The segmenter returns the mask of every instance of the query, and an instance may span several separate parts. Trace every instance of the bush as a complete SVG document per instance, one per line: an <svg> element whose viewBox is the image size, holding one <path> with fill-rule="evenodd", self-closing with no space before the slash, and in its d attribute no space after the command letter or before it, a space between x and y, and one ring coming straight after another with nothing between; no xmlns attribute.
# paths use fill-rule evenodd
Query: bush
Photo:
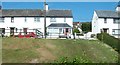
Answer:
<svg viewBox="0 0 120 65"><path fill-rule="evenodd" d="M80 32L76 27L73 31L73 33L80 33Z"/></svg>
<svg viewBox="0 0 120 65"><path fill-rule="evenodd" d="M91 34L91 38L94 38L95 36L95 34Z"/></svg>
<svg viewBox="0 0 120 65"><path fill-rule="evenodd" d="M81 33L80 32L76 27L73 31L73 34L77 33Z"/></svg>
<svg viewBox="0 0 120 65"><path fill-rule="evenodd" d="M117 46L120 46L120 40L114 37L109 35L110 34L104 33L100 33L102 34L97 34L97 38L101 41L109 45L115 50L120 53L120 48Z"/></svg>

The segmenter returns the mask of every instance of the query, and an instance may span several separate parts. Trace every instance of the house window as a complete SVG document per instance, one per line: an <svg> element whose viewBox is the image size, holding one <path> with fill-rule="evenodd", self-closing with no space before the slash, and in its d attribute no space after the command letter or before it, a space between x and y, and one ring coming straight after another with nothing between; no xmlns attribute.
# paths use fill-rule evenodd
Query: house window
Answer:
<svg viewBox="0 0 120 65"><path fill-rule="evenodd" d="M0 19L0 23L1 21L3 24L4 20L4 17L1 17Z"/></svg>
<svg viewBox="0 0 120 65"><path fill-rule="evenodd" d="M51 17L50 22L56 22L56 18L52 18Z"/></svg>
<svg viewBox="0 0 120 65"><path fill-rule="evenodd" d="M116 18L117 19L113 19L113 23L116 24L120 24L120 19Z"/></svg>
<svg viewBox="0 0 120 65"><path fill-rule="evenodd" d="M5 34L5 28L0 28L0 34L3 33L1 34Z"/></svg>
<svg viewBox="0 0 120 65"><path fill-rule="evenodd" d="M48 31L49 29L49 33L53 33L58 34L59 33L59 29L57 28L49 28Z"/></svg>
<svg viewBox="0 0 120 65"><path fill-rule="evenodd" d="M16 31L17 34L17 30L18 30L17 28L15 29Z"/></svg>
<svg viewBox="0 0 120 65"><path fill-rule="evenodd" d="M62 33L62 28L60 28L59 31L59 33Z"/></svg>
<svg viewBox="0 0 120 65"><path fill-rule="evenodd" d="M25 36L27 33L27 28L23 28L24 34Z"/></svg>
<svg viewBox="0 0 120 65"><path fill-rule="evenodd" d="M66 18L64 18L64 22L66 22Z"/></svg>
<svg viewBox="0 0 120 65"><path fill-rule="evenodd" d="M25 22L27 22L27 18L25 16Z"/></svg>
<svg viewBox="0 0 120 65"><path fill-rule="evenodd" d="M120 29L113 29L112 32L114 34L120 34Z"/></svg>
<svg viewBox="0 0 120 65"><path fill-rule="evenodd" d="M36 22L40 22L40 17L35 17L34 20Z"/></svg>
<svg viewBox="0 0 120 65"><path fill-rule="evenodd" d="M104 23L107 23L107 18L104 18Z"/></svg>
<svg viewBox="0 0 120 65"><path fill-rule="evenodd" d="M14 17L11 17L11 23L14 23Z"/></svg>

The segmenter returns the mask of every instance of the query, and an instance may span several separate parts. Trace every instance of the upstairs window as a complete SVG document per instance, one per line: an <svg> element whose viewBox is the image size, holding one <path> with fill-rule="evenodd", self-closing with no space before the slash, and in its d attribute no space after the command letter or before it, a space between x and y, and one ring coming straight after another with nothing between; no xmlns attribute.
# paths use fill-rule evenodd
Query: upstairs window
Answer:
<svg viewBox="0 0 120 65"><path fill-rule="evenodd" d="M11 23L14 23L14 17L11 17Z"/></svg>
<svg viewBox="0 0 120 65"><path fill-rule="evenodd" d="M113 18L113 23L116 24L120 24L120 19L119 18L115 18L114 20Z"/></svg>
<svg viewBox="0 0 120 65"><path fill-rule="evenodd" d="M66 18L64 18L64 22L66 22Z"/></svg>
<svg viewBox="0 0 120 65"><path fill-rule="evenodd" d="M51 17L50 22L56 22L56 18L52 18Z"/></svg>
<svg viewBox="0 0 120 65"><path fill-rule="evenodd" d="M107 23L107 18L104 18L104 23Z"/></svg>
<svg viewBox="0 0 120 65"><path fill-rule="evenodd" d="M0 20L0 22L4 23L4 17L1 17Z"/></svg>
<svg viewBox="0 0 120 65"><path fill-rule="evenodd" d="M26 16L24 20L25 20L26 23L27 21L27 17Z"/></svg>
<svg viewBox="0 0 120 65"><path fill-rule="evenodd" d="M36 22L40 22L40 17L35 17L34 20Z"/></svg>

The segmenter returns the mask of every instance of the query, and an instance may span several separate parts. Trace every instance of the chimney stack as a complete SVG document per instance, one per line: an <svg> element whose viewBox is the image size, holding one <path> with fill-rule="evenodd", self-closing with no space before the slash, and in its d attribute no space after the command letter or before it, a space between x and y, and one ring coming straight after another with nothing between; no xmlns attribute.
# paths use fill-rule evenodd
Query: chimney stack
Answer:
<svg viewBox="0 0 120 65"><path fill-rule="evenodd" d="M119 0L117 7L116 6L116 11L120 11L120 2Z"/></svg>
<svg viewBox="0 0 120 65"><path fill-rule="evenodd" d="M49 9L48 4L45 4L45 10L48 11Z"/></svg>

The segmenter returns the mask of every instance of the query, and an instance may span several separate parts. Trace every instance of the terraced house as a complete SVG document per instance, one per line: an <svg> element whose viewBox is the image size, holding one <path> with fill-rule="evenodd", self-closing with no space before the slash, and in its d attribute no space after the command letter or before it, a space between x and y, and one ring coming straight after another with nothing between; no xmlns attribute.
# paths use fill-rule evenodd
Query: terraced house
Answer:
<svg viewBox="0 0 120 65"><path fill-rule="evenodd" d="M46 6L46 14L44 10L36 9L3 9L1 10L2 14L2 17L0 17L0 24L1 34L3 34L5 36L13 36L26 37L24 36L28 37L32 37L30 36L36 37L34 36L44 35L45 33L44 34L45 26L46 28L47 33L46 33L48 37L50 36L54 37L65 36L68 34L72 35L73 20L72 11L70 10L50 10L48 6L48 4L44 5ZM46 27L44 24L45 24L45 14L46 16Z"/></svg>
<svg viewBox="0 0 120 65"><path fill-rule="evenodd" d="M94 11L94 13L92 23L92 32L93 34L97 34L103 32L107 33L117 38L120 38L120 2L119 2L116 8L116 11L110 11L98 10Z"/></svg>

